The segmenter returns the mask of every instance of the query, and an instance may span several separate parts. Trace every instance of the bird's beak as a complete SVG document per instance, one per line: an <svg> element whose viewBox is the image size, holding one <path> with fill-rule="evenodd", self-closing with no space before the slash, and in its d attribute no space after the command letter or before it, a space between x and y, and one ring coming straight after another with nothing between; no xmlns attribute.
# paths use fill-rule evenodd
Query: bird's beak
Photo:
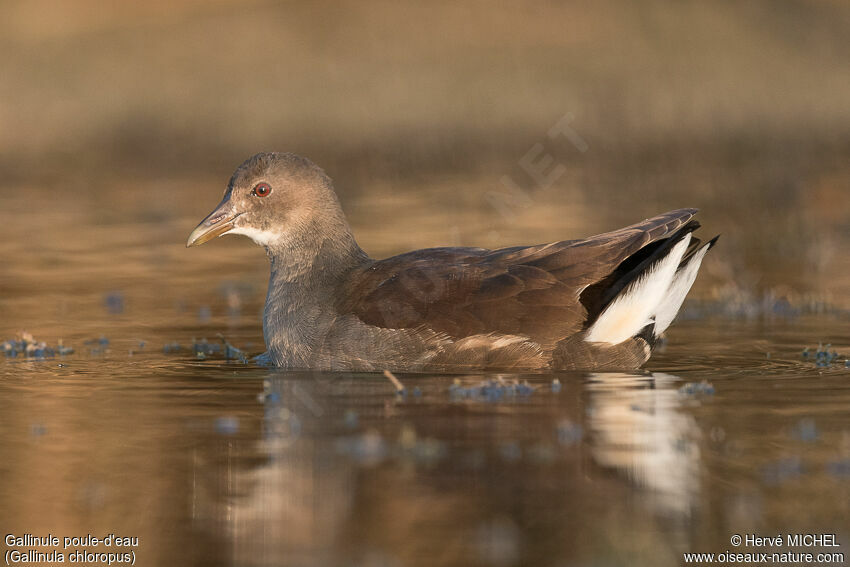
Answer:
<svg viewBox="0 0 850 567"><path fill-rule="evenodd" d="M212 239L227 233L234 228L234 223L240 214L234 211L230 199L230 193L228 193L214 211L201 221L189 236L186 247L188 247L200 245Z"/></svg>

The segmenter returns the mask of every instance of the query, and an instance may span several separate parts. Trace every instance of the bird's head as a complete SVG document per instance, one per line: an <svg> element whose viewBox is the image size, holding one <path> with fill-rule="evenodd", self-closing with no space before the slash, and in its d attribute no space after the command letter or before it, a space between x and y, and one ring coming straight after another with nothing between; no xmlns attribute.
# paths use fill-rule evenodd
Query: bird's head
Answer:
<svg viewBox="0 0 850 567"><path fill-rule="evenodd" d="M331 181L324 171L308 159L289 153L260 153L250 158L237 168L230 180L221 203L191 232L186 247L199 245L225 234L241 234L266 247L287 246L297 234L302 239L308 231L326 225L332 228L341 223L347 229L338 201L333 190Z"/></svg>

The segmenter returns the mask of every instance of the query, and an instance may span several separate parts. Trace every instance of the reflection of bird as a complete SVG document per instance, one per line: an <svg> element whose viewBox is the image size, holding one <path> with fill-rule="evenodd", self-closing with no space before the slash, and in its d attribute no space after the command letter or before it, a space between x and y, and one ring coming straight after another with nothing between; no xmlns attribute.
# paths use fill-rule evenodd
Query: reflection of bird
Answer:
<svg viewBox="0 0 850 567"><path fill-rule="evenodd" d="M632 483L649 490L652 505L667 514L689 514L699 499L701 458L698 440L702 433L694 417L682 409L684 396L679 391L680 378L667 374L639 375L607 372L590 374L584 386L589 395L586 422L591 442L591 453L594 460L600 465L618 470ZM698 403L693 397L688 402Z"/></svg>
<svg viewBox="0 0 850 567"><path fill-rule="evenodd" d="M481 368L524 370L567 369L636 369L648 359L655 340L673 320L693 282L704 255L717 239L702 244L690 234L700 225L692 219L696 209L672 211L619 230L585 239L492 250L477 248L434 248L410 252L382 260L371 260L356 243L327 175L311 161L292 154L262 153L247 160L234 172L221 203L190 235L187 246L198 245L225 233L244 234L267 249L272 267L264 315L264 333L270 361L281 367L338 370L463 370Z"/></svg>

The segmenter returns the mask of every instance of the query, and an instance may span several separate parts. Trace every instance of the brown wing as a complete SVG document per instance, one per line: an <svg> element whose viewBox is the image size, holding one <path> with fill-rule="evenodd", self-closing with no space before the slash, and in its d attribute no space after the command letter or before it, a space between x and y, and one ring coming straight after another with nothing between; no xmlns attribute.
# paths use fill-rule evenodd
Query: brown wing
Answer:
<svg viewBox="0 0 850 567"><path fill-rule="evenodd" d="M606 277L630 256L648 244L672 234L691 219L697 209L682 209L663 214L628 227L582 240L564 241L535 246L506 248L492 251L478 248L439 248L420 250L374 262L353 274L346 284L337 306L339 314L354 314L367 324L388 328L425 328L457 338L484 333L499 333L528 336L545 347L582 329L588 314L579 299L582 290Z"/></svg>

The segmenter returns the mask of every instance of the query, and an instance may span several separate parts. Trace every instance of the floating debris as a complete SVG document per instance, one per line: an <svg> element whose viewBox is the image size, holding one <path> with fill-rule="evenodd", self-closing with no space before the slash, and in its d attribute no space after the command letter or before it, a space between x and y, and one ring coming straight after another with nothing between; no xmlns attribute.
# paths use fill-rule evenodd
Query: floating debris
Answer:
<svg viewBox="0 0 850 567"><path fill-rule="evenodd" d="M84 341L84 344L90 347L89 354L94 356L103 354L108 352L108 347L110 343L109 339L102 335L96 339L91 339Z"/></svg>
<svg viewBox="0 0 850 567"><path fill-rule="evenodd" d="M98 345L102 347L108 346L110 343L109 339L102 335L99 338L86 340L84 343L86 345Z"/></svg>
<svg viewBox="0 0 850 567"><path fill-rule="evenodd" d="M690 382L686 383L679 388L679 393L685 395L714 395L715 391L714 386L709 382L705 380L699 382Z"/></svg>
<svg viewBox="0 0 850 567"><path fill-rule="evenodd" d="M129 349L129 356L133 356L133 355L141 352L144 351L146 345L146 341L140 339L137 343L136 347L134 348Z"/></svg>
<svg viewBox="0 0 850 567"><path fill-rule="evenodd" d="M224 350L224 355L226 360L238 360L244 364L248 364L248 356L241 350L229 343L223 335L220 332L217 336L223 344Z"/></svg>
<svg viewBox="0 0 850 567"><path fill-rule="evenodd" d="M396 390L396 394L402 396L406 396L406 390L405 388L394 374L388 370L384 370L383 375L391 381Z"/></svg>
<svg viewBox="0 0 850 567"><path fill-rule="evenodd" d="M63 356L73 353L75 349L64 346L62 340L60 339L56 348L49 346L45 341L38 341L34 339L31 333L25 332L21 332L16 339L3 341L0 345L0 349L7 358L16 358L20 356L30 359L42 360L55 357L57 354Z"/></svg>
<svg viewBox="0 0 850 567"><path fill-rule="evenodd" d="M192 351L196 358L200 360L204 360L209 356L221 352L221 346L215 343L209 343L206 338L202 338L200 342L196 341L193 337Z"/></svg>
<svg viewBox="0 0 850 567"><path fill-rule="evenodd" d="M198 314L198 318L200 322L204 323L210 320L212 316L212 312L210 306L203 306L199 308Z"/></svg>
<svg viewBox="0 0 850 567"><path fill-rule="evenodd" d="M56 350L57 354L61 356L69 355L74 353L74 349L71 347L65 346L62 339L59 339Z"/></svg>
<svg viewBox="0 0 850 567"><path fill-rule="evenodd" d="M554 378L552 381L550 388L553 393L558 393L561 391L562 387L561 383L558 378Z"/></svg>
<svg viewBox="0 0 850 567"><path fill-rule="evenodd" d="M246 364L249 362L249 356L243 350L236 347L232 344L219 332L217 337L221 344L214 342L208 342L206 338L203 338L199 341L193 337L190 347L184 347L176 341L165 344L162 348L163 354L181 353L187 348L196 359L203 360L213 356L222 355L227 360L237 360Z"/></svg>
<svg viewBox="0 0 850 567"><path fill-rule="evenodd" d="M808 347L804 348L802 352L802 358L808 360L813 360L816 367L830 367L841 355L833 349L830 352L831 344L822 345L820 342L816 350L813 354ZM845 366L850 367L850 360L845 360Z"/></svg>
<svg viewBox="0 0 850 567"><path fill-rule="evenodd" d="M518 379L508 382L500 377L495 380L492 379L483 381L475 385L465 387L459 379L455 379L453 384L449 388L449 394L452 401L458 401L466 399L494 402L502 400L506 398L525 397L529 396L533 393L535 388L526 381L519 382Z"/></svg>

